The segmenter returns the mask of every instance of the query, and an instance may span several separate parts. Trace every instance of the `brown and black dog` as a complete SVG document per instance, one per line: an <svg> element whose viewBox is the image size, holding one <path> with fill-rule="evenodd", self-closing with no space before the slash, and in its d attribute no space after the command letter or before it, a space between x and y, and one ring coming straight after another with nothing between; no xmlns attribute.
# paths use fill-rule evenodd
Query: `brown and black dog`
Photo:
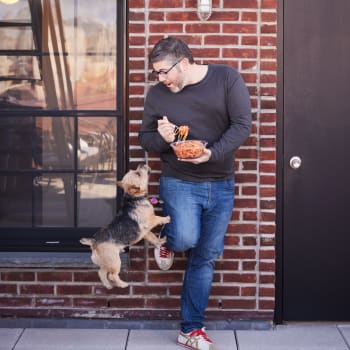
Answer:
<svg viewBox="0 0 350 350"><path fill-rule="evenodd" d="M81 238L80 243L91 246L92 252L91 258L94 264L98 265L100 268L98 272L101 281L106 288L110 289L116 286L123 288L127 287L128 283L120 279L119 274L121 266L120 254L126 246L130 246L144 239L156 246L161 246L167 239L158 237L150 230L159 225L163 225L170 222L170 216L163 217L155 215L154 208L147 198L148 190L148 183L149 175L151 170L149 166L142 164L135 170L131 170L125 174L122 180L117 182L118 186L122 187L124 191L123 202L121 209L110 224L96 232L93 238Z"/></svg>

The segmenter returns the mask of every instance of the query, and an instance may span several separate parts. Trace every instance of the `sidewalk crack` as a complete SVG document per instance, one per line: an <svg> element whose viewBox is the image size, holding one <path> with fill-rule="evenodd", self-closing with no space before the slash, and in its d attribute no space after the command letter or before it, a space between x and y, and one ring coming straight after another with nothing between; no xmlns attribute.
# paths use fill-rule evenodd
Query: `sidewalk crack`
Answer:
<svg viewBox="0 0 350 350"><path fill-rule="evenodd" d="M22 331L18 337L14 345L11 349L11 350L15 350L17 345L23 334L25 330L25 329L26 328L22 329Z"/></svg>
<svg viewBox="0 0 350 350"><path fill-rule="evenodd" d="M238 338L236 329L234 332L235 341L236 345L236 349L239 350L240 350Z"/></svg>
<svg viewBox="0 0 350 350"><path fill-rule="evenodd" d="M126 339L125 346L124 350L127 350L129 339L131 330L130 332L130 330L129 328Z"/></svg>
<svg viewBox="0 0 350 350"><path fill-rule="evenodd" d="M340 325L336 325L336 327L342 338L348 349L350 350L350 345L343 333L340 327L338 326Z"/></svg>

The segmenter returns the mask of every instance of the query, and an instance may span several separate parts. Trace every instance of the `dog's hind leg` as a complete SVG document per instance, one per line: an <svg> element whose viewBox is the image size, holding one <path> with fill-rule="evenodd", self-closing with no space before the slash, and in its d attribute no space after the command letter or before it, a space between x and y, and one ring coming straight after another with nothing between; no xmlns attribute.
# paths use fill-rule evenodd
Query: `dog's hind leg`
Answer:
<svg viewBox="0 0 350 350"><path fill-rule="evenodd" d="M112 289L113 287L113 285L108 278L108 271L104 269L99 269L98 272L98 274L103 285L108 289Z"/></svg>
<svg viewBox="0 0 350 350"><path fill-rule="evenodd" d="M111 283L118 287L122 288L126 288L129 284L120 279L119 274L121 268L121 264L120 253L123 250L124 246L112 244L106 244L103 251L104 262L104 269L108 270L107 277L110 283Z"/></svg>
<svg viewBox="0 0 350 350"><path fill-rule="evenodd" d="M118 252L113 260L113 263L111 268L108 274L108 278L110 282L111 282L118 287L123 288L124 288L128 287L128 283L120 279L119 274L121 266L121 261L120 257L119 252Z"/></svg>

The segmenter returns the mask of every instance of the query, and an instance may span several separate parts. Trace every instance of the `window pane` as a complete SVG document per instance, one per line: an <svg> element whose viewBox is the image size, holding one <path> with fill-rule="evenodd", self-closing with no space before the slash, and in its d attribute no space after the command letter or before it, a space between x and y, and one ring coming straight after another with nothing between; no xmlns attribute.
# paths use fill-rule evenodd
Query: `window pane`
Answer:
<svg viewBox="0 0 350 350"><path fill-rule="evenodd" d="M46 174L35 178L34 183L34 226L57 226L61 227L74 225L74 177L70 174Z"/></svg>
<svg viewBox="0 0 350 350"><path fill-rule="evenodd" d="M29 117L25 118L15 117L0 117L0 170L11 170L30 169L32 166L32 148L31 148L33 137L32 138L33 124L33 119Z"/></svg>
<svg viewBox="0 0 350 350"><path fill-rule="evenodd" d="M20 0L10 5L4 4L0 2L0 20L2 21L15 22L30 22L30 12L29 7L28 0Z"/></svg>
<svg viewBox="0 0 350 350"><path fill-rule="evenodd" d="M42 29L43 37L42 41L43 53L43 74L47 97L47 107L63 109L116 109L116 0L108 0L103 2L103 6L96 2L87 0L74 2L69 0L61 0L56 7L54 1L44 0L43 5L43 24ZM49 17L54 22L48 22Z"/></svg>
<svg viewBox="0 0 350 350"><path fill-rule="evenodd" d="M18 175L14 176L0 176L0 227L31 227L32 223L32 179L31 175Z"/></svg>
<svg viewBox="0 0 350 350"><path fill-rule="evenodd" d="M78 120L79 147L78 156L78 168L85 170L103 170L116 171L116 141L115 137L116 133L116 119L112 117L80 117Z"/></svg>
<svg viewBox="0 0 350 350"><path fill-rule="evenodd" d="M113 110L117 108L116 93L116 39L116 0L104 0L102 7L100 2L89 0L80 1L64 0L59 1L47 0L34 2L33 12L37 16L42 14L42 18L33 18L34 27L0 27L0 50L10 50L14 49L29 50L33 49L39 52L32 56L15 58L7 56L0 56L0 76L27 79L34 79L30 81L0 81L0 107L8 108L14 105L54 109L84 109ZM0 8L2 19L8 16L2 4ZM10 17L20 16L18 7L18 12L12 11ZM28 18L28 8L25 8L23 17ZM36 27L41 22L41 28ZM26 5L21 3L22 8Z"/></svg>
<svg viewBox="0 0 350 350"><path fill-rule="evenodd" d="M78 177L78 227L97 227L107 225L112 220L115 215L116 209L116 178L115 174L83 174Z"/></svg>
<svg viewBox="0 0 350 350"><path fill-rule="evenodd" d="M0 50L31 50L34 48L32 27L0 27Z"/></svg>
<svg viewBox="0 0 350 350"><path fill-rule="evenodd" d="M74 121L73 117L36 117L36 141L34 155L35 167L38 169L65 169L69 170L74 168Z"/></svg>

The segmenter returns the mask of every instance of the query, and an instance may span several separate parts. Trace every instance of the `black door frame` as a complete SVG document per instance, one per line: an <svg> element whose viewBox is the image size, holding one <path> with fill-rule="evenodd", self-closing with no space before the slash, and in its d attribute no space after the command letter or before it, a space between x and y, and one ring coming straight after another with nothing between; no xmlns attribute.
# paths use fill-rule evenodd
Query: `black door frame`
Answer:
<svg viewBox="0 0 350 350"><path fill-rule="evenodd" d="M284 0L278 0L277 9L277 39L277 60L278 62L277 71L277 146L276 191L276 247L276 270L275 293L275 311L274 320L276 324L281 324L283 321L283 213L284 191L283 171L284 167L284 146L283 142L284 122Z"/></svg>

